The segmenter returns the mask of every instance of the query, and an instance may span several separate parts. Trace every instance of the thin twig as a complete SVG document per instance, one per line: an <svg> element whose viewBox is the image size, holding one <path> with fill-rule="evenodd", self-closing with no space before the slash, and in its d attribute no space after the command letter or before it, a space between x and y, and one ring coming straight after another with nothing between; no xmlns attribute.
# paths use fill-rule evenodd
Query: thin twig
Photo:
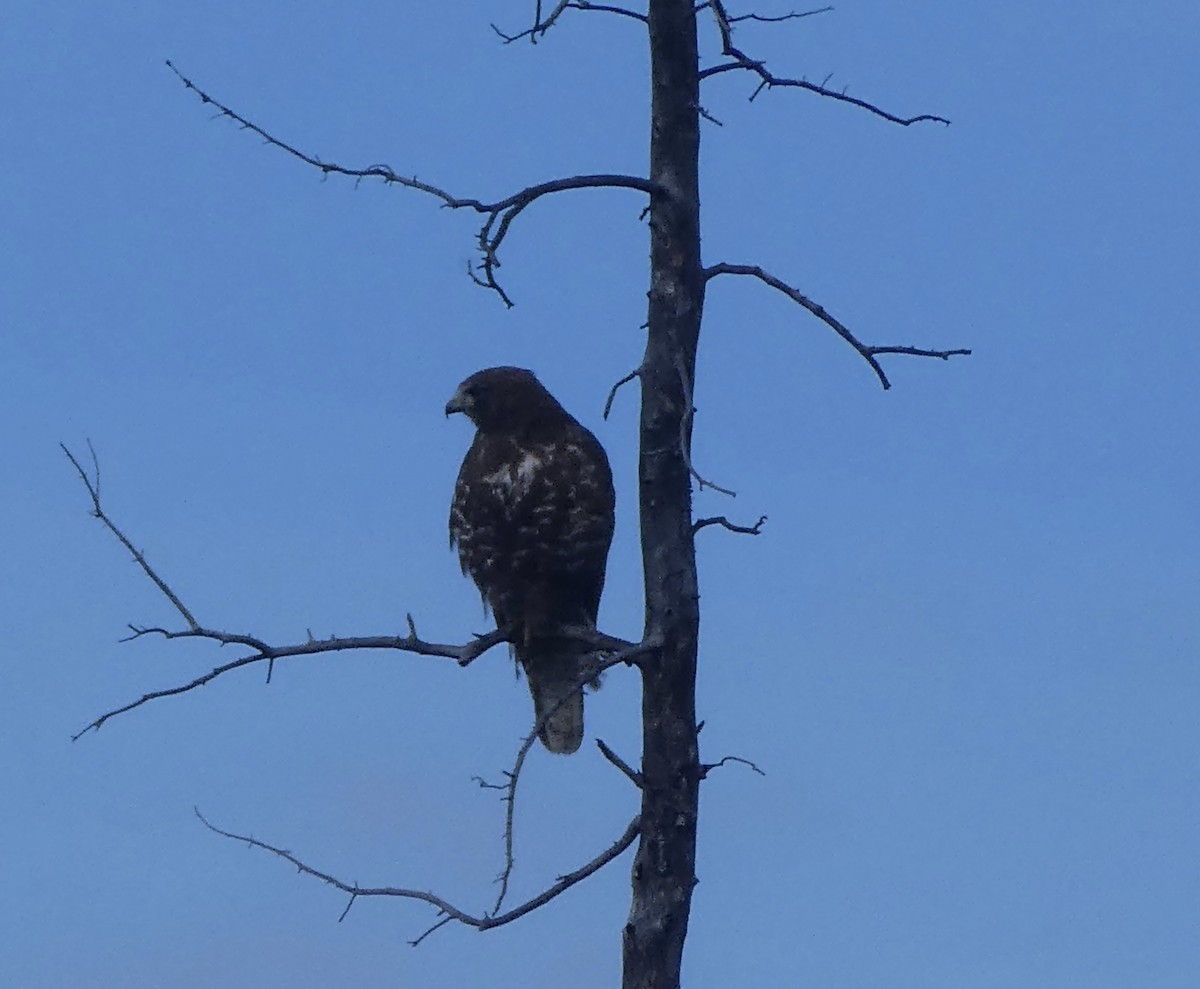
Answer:
<svg viewBox="0 0 1200 989"><path fill-rule="evenodd" d="M149 564L142 552L136 549L124 533L115 524L102 508L100 500L100 469L94 448L89 438L87 442L92 457L94 480L90 478L77 459L64 443L59 443L61 448L81 478L92 500L94 517L100 520L131 554L147 576L153 581L181 615L191 630L196 630L200 628L199 624L188 609L174 592Z"/></svg>
<svg viewBox="0 0 1200 989"><path fill-rule="evenodd" d="M642 370L640 366L616 382L611 388L604 406L603 415L603 419L607 421L611 412L614 401L618 390L627 383L640 376Z"/></svg>
<svg viewBox="0 0 1200 989"><path fill-rule="evenodd" d="M597 738L596 743L604 757L617 768L639 789L644 789L644 779L641 774L634 770L601 739Z"/></svg>
<svg viewBox="0 0 1200 989"><path fill-rule="evenodd" d="M736 492L706 479L695 469L691 456L691 434L696 408L693 401L693 387L691 378L681 356L682 352L677 350L675 363L682 385L687 406L686 410L680 421L680 446L682 455L690 475L697 481L699 491L703 492L706 486L719 493L736 498Z"/></svg>
<svg viewBox="0 0 1200 989"><path fill-rule="evenodd" d="M447 916L435 923L415 939L409 940L408 944L412 947L416 947L430 935L447 924L452 922L455 918Z"/></svg>
<svg viewBox="0 0 1200 989"><path fill-rule="evenodd" d="M703 276L706 281L722 274L731 274L755 277L793 300L829 326L859 353L874 371L885 390L890 388L890 382L877 359L877 355L894 354L935 358L945 360L953 356L968 356L973 352L969 349L937 350L904 346L872 346L862 343L849 329L820 306L795 288L756 265L747 265L720 263L704 269Z"/></svg>
<svg viewBox="0 0 1200 989"><path fill-rule="evenodd" d="M482 258L469 272L476 283L497 293L506 306L512 308L513 302L495 278L495 271L501 266L497 253L513 220L531 203L544 196L567 190L591 188L627 188L651 194L662 191L657 184L639 176L612 174L580 175L556 179L528 187L504 199L489 203L477 199L456 197L443 189L413 177L401 176L386 164L376 164L365 167L348 167L325 161L278 138L202 90L168 60L166 64L187 89L195 93L202 103L216 108L218 117L225 117L262 138L264 142L321 171L323 175L338 174L356 179L377 178L389 185L393 184L423 192L440 200L445 208L471 210L486 217L478 235L478 249Z"/></svg>

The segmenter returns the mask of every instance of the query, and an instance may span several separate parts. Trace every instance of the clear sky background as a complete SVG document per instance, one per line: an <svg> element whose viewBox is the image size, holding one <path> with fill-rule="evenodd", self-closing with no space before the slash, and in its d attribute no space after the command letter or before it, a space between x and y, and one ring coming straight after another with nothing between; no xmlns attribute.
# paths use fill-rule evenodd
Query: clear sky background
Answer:
<svg viewBox="0 0 1200 989"><path fill-rule="evenodd" d="M478 221L405 189L327 180L205 109L162 64L167 57L218 97L307 151L354 166L382 161L462 195L494 199L558 175L646 170L648 53L639 24L597 13L573 13L539 45L503 45L487 24L527 25L532 3L8 3L0 36L0 512L6 532L0 562L1 983L16 986L613 986L619 982L619 932L628 912L628 856L518 925L482 934L452 925L410 949L434 914L412 901L360 901L339 925L346 898L267 855L211 835L191 813L284 846L350 881L430 888L473 912L488 908L502 857L502 805L471 777L500 778L530 724L530 698L499 649L463 673L446 660L360 653L285 661L268 687L257 667L131 713L72 744L69 736L102 712L236 656L197 643L119 642L127 622L176 623L174 611L97 522L57 443L99 451L106 505L204 623L290 643L314 635L398 633L409 610L425 637L452 642L484 628L477 596L446 547L446 505L470 425L441 411L460 378L492 363L528 365L604 442L617 474L619 518L601 624L635 638L642 623L636 517L636 389L602 422L604 396L643 351L647 243L639 193L589 190L542 200L520 216L502 254L512 312L464 276ZM696 465L738 498L703 492L696 512L770 521L760 538L701 534L703 758L753 758L766 777L729 765L704 784L696 897L684 970L689 989L742 985L848 987L1190 987L1200 984L1200 564L1196 288L1200 265L1200 8L1191 0L1073 4L860 0L791 24L741 26L737 40L778 72L822 80L902 114L934 112L954 122L905 128L804 92L776 90L748 103L755 81L734 72L706 82L702 158L705 262L758 263L794 283L872 343L974 348L951 363L892 357L887 394L855 353L801 309L750 279L721 278L710 286L697 380ZM638 759L637 683L621 669L587 703L588 743L569 760L534 750L519 794L515 902L590 858L623 830L638 795L590 744L598 735L631 761ZM703 20L705 58L718 42Z"/></svg>

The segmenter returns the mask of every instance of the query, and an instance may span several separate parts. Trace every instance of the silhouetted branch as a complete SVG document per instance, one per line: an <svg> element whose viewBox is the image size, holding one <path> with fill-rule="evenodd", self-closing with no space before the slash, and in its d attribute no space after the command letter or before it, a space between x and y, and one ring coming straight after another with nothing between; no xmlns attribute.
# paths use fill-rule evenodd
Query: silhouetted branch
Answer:
<svg viewBox="0 0 1200 989"><path fill-rule="evenodd" d="M150 692L131 702L103 714L72 736L74 741L89 731L98 730L108 720L157 699L182 694L203 686L221 675L251 664L264 662L268 664L268 683L276 660L349 650L387 649L452 659L464 667L495 646L510 639L508 629L498 629L479 635L463 645L432 642L419 638L411 613L406 616L408 634L346 637L332 636L317 640L310 634L305 642L279 646L270 644L256 636L209 628L200 624L178 596L103 509L100 499L98 459L92 449L93 475L89 476L78 460L65 445L59 444L85 485L92 502L92 512L132 555L146 575L168 599L189 625L184 629L130 625L131 634L123 642L147 636L159 636L165 639L203 639L222 645L238 645L252 651L185 683ZM573 636L595 649L618 656L617 662L634 662L638 657L654 648L654 643L633 643L589 628L563 630L564 635Z"/></svg>
<svg viewBox="0 0 1200 989"><path fill-rule="evenodd" d="M60 447L66 455L85 485L93 504L92 515L101 521L131 554L142 569L170 601L192 630L199 630L199 625L191 613L172 590L149 565L141 551L137 550L126 536L103 511L100 500L100 470L97 457L92 443L89 439L87 443L91 456L94 474L94 479L90 478L78 460L64 444L60 442Z"/></svg>
<svg viewBox="0 0 1200 989"><path fill-rule="evenodd" d="M452 917L445 917L432 925L417 938L409 940L408 944L412 947L416 947L430 935L455 919ZM355 899L352 896L351 903Z"/></svg>
<svg viewBox="0 0 1200 989"><path fill-rule="evenodd" d="M602 740L598 738L596 743L604 757L624 774L634 785L640 789L644 788L644 780L641 774L634 770Z"/></svg>
<svg viewBox="0 0 1200 989"><path fill-rule="evenodd" d="M729 17L727 22L731 25L743 21L752 21L764 23L775 23L802 18L833 11L832 5L801 12L791 12L787 14L775 16L766 16L753 13Z"/></svg>
<svg viewBox="0 0 1200 989"><path fill-rule="evenodd" d="M676 358L675 366L681 380L684 394L687 400L687 408L680 422L680 441L681 452L691 477L696 480L700 493L707 487L730 497L736 497L736 492L706 479L697 471L692 462L690 438L696 409L693 402L693 382L681 358Z"/></svg>
<svg viewBox="0 0 1200 989"><path fill-rule="evenodd" d="M390 185L394 184L426 193L442 201L444 208L470 210L487 216L478 234L478 249L482 258L469 273L476 283L497 293L506 306L512 308L513 302L496 280L495 271L500 265L497 253L512 222L526 207L541 197L562 191L590 188L626 188L652 194L660 190L657 185L642 177L616 174L579 175L557 179L527 187L504 199L489 203L471 198L458 198L443 189L412 177L401 176L384 163L360 168L343 166L322 160L276 137L202 90L167 60L167 65L188 90L195 92L202 103L213 106L220 116L227 117L260 137L268 144L320 170L323 175L337 174L357 179L377 178Z"/></svg>
<svg viewBox="0 0 1200 989"><path fill-rule="evenodd" d="M447 920L440 921L411 943L415 945L450 919L482 931L506 925L546 904L574 885L589 877L628 848L636 837L640 827L640 820L636 816L617 840L589 862L572 872L563 876L542 892L505 913L475 916L458 908L439 896L430 892L399 887L362 887L355 883L348 883L330 874L309 866L289 851L251 837L227 831L210 823L197 808L195 814L208 829L219 835L271 853L290 863L302 874L313 877L349 895L352 903L360 897L394 897L418 900L436 908Z"/></svg>
<svg viewBox="0 0 1200 989"><path fill-rule="evenodd" d="M492 647L509 639L506 631L497 630L480 635L464 645L446 644L425 641L413 636L389 636L333 637L285 646L271 646L252 636L224 632L201 627L180 631L132 626L133 634L120 641L127 641L146 635L159 635L166 639L201 638L223 644L239 643L253 648L254 652L219 666L183 684L150 692L123 706L107 711L72 736L75 741L91 730L98 730L107 721L156 699L182 694L203 686L225 673L253 664L266 661L270 671L277 659L350 650L373 649L390 649L422 655L452 658L464 667Z"/></svg>
<svg viewBox="0 0 1200 989"><path fill-rule="evenodd" d="M712 10L722 45L722 54L730 60L700 70L700 80L735 70L744 70L757 75L760 81L749 99L753 101L764 88L783 87L797 88L862 108L891 122L904 126L924 121L951 124L948 119L928 113L906 118L895 115L867 101L810 82L806 80L776 76L766 68L766 62L751 58L733 43L733 24L747 20L770 22L787 20L822 12L831 8L775 17L767 17L751 14L733 17L728 14L723 0L707 0L696 9L707 7Z"/></svg>
<svg viewBox="0 0 1200 989"><path fill-rule="evenodd" d="M641 372L641 367L635 369L615 383L611 389L604 406L603 417L604 421L608 419L618 390L624 385L638 377Z"/></svg>
<svg viewBox="0 0 1200 989"><path fill-rule="evenodd" d="M505 772L506 784L491 784L479 777L474 777L482 788L503 790L501 800L506 804L505 819L505 865L497 879L500 888L491 913L498 913L507 894L509 881L515 867L514 846L514 827L516 790L527 756L539 734L550 719L569 698L571 694L564 694L556 704L544 711L523 740L511 770ZM579 678L578 687L582 689L590 684L596 686L599 676L605 671L620 664L635 665L639 658L656 650L661 643L652 638L636 644L627 643L602 661L585 664ZM613 641L598 632L599 639Z"/></svg>
<svg viewBox="0 0 1200 989"><path fill-rule="evenodd" d="M535 7L535 18L532 26L520 32L510 35L501 30L495 23L489 24L493 31L507 44L528 37L534 45L550 30L566 10L578 10L610 13L631 18L646 24L648 19L645 14L615 5L591 3L586 0L559 0L549 15L543 18L541 1L537 0Z"/></svg>
<svg viewBox="0 0 1200 989"><path fill-rule="evenodd" d="M796 289L758 266L720 263L705 269L703 273L706 281L722 274L731 274L752 276L784 294L800 305L829 326L861 355L875 372L884 389L890 388L890 383L876 357L885 354L896 354L934 358L946 360L953 356L968 356L973 352L969 349L936 350L904 346L870 346L863 343L845 326L823 308Z"/></svg>
<svg viewBox="0 0 1200 989"><path fill-rule="evenodd" d="M699 519L693 523L692 530L694 534L707 526L718 525L730 531L741 534L756 535L761 534L762 527L767 520L767 516L761 516L753 526L743 526L732 523L724 516Z"/></svg>
<svg viewBox="0 0 1200 989"><path fill-rule="evenodd" d="M719 768L730 762L740 764L746 766L760 776L766 776L765 772L758 767L755 763L747 759L735 756L727 756L715 763L701 765L701 779L706 778L710 771L716 768Z"/></svg>

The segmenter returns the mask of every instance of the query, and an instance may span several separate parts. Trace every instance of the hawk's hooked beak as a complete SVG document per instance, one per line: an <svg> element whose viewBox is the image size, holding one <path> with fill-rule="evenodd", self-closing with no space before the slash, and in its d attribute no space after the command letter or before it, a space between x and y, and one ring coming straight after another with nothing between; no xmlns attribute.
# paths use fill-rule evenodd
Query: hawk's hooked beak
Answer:
<svg viewBox="0 0 1200 989"><path fill-rule="evenodd" d="M448 417L452 414L457 413L462 413L467 414L469 410L470 404L469 398L459 389L447 403L445 407L445 416Z"/></svg>

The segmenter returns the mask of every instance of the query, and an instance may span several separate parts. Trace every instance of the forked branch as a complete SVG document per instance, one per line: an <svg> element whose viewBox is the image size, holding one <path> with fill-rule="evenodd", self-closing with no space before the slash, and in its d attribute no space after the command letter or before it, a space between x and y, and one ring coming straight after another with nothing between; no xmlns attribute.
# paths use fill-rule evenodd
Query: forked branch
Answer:
<svg viewBox="0 0 1200 989"><path fill-rule="evenodd" d="M240 646L250 651L184 683L150 692L133 701L104 713L73 735L74 741L89 731L97 730L110 719L157 699L186 693L205 685L221 675L253 664L266 662L268 683L277 660L315 654L367 649L387 649L427 656L450 658L464 667L495 646L509 639L508 629L499 629L478 635L462 645L426 641L418 635L412 614L406 616L408 634L315 638L310 633L306 641L287 645L273 645L256 636L210 628L200 623L179 596L107 513L101 502L98 460L89 442L94 472L90 475L66 445L60 445L85 486L92 503L92 513L130 553L146 575L172 604L188 625L183 629L129 625L131 634L121 641L128 641L146 636L159 636L165 639L203 639L222 645ZM654 646L648 643L634 643L591 629L568 629L567 633L597 650L618 657L617 662L631 661Z"/></svg>
<svg viewBox="0 0 1200 989"><path fill-rule="evenodd" d="M507 895L509 882L515 867L514 840L516 791L527 757L542 729L571 695L566 693L560 700L542 713L522 742L511 770L505 772L506 783L492 784L477 776L476 780L482 788L502 791L501 800L506 804L504 841L505 849L505 864L497 878L499 889L492 913L498 913ZM651 637L638 644L626 644L625 648L617 649L598 662L589 663L580 675L578 685L580 689L595 683L603 672L617 665L636 665L641 659L657 650L661 644L661 640ZM611 750L602 742L597 742L601 750L611 762ZM598 643L596 649L605 648Z"/></svg>
<svg viewBox="0 0 1200 989"><path fill-rule="evenodd" d="M349 167L322 160L275 136L202 90L168 60L166 64L188 90L195 92L201 102L216 109L219 116L227 118L262 138L264 142L321 171L324 176L335 174L360 180L373 178L428 194L440 200L445 208L471 210L486 217L478 233L479 260L467 270L476 283L497 293L506 306L512 308L513 302L496 279L496 269L500 267L498 251L514 219L528 206L544 196L568 190L592 188L625 188L651 194L661 191L659 186L644 177L618 174L595 174L564 177L527 187L501 200L486 202L473 198L459 198L439 187L412 177L400 175L385 163L362 167Z"/></svg>
<svg viewBox="0 0 1200 989"><path fill-rule="evenodd" d="M767 69L765 61L750 57L733 42L733 25L741 21L778 22L830 11L831 7L774 17L767 17L751 14L731 17L723 0L707 0L696 7L697 11L706 7L712 10L722 46L722 55L729 60L701 69L700 74L701 79L737 70L750 72L759 78L759 84L750 97L752 101L765 89L777 87L796 88L856 106L893 123L905 126L920 122L939 122L949 126L949 119L931 114L922 114L910 117L902 117L887 111L868 101L850 96L845 92L829 89L824 83L816 84L802 78L798 79L778 76Z"/></svg>
<svg viewBox="0 0 1200 989"><path fill-rule="evenodd" d="M968 356L973 352L969 349L938 350L906 346L876 346L864 344L843 324L831 315L821 306L795 288L756 265L729 264L723 262L706 268L703 273L706 281L722 274L734 274L754 277L785 295L804 308L830 327L862 356L874 371L885 390L891 388L890 381L876 358L881 355L894 354L934 358L946 360L953 356Z"/></svg>
<svg viewBox="0 0 1200 989"><path fill-rule="evenodd" d="M426 934L452 920L482 931L506 925L550 902L568 889L582 881L616 858L630 846L639 833L640 819L635 817L615 842L581 867L563 876L536 896L503 913L473 915L457 907L434 893L401 887L365 887L346 882L328 873L310 866L289 851L245 835L240 835L220 828L208 821L199 810L195 809L196 815L208 829L219 835L271 853L293 865L300 873L313 877L349 895L350 900L342 914L343 919L353 902L361 897L393 897L417 900L434 906L443 917ZM416 945L425 935L409 943Z"/></svg>

